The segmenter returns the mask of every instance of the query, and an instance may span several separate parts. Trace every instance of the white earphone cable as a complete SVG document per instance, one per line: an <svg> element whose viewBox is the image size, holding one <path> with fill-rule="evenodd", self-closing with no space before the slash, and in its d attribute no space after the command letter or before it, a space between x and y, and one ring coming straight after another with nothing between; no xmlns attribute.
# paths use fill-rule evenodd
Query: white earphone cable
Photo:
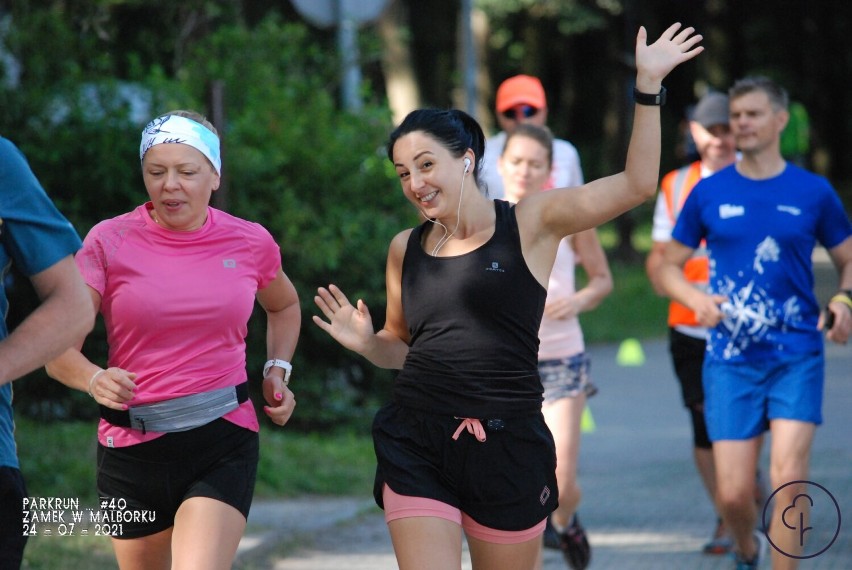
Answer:
<svg viewBox="0 0 852 570"><path fill-rule="evenodd" d="M438 221L429 220L442 226L445 231L444 235L438 242L431 252L432 257L436 257L441 248L452 238L459 226L460 222L460 213L464 189L464 185L468 169L466 166L462 179L460 189L460 193L457 211L457 220L453 231L448 234L448 228Z"/></svg>

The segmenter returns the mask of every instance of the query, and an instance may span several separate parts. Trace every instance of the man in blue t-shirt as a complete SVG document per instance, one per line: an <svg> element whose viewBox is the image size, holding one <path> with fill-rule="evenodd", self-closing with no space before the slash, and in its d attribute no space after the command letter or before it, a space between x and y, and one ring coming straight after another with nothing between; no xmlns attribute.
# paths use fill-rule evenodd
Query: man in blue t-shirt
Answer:
<svg viewBox="0 0 852 570"><path fill-rule="evenodd" d="M844 345L852 332L852 229L841 202L831 185L823 178L785 161L780 153L780 135L788 120L786 91L765 77L750 77L737 81L729 91L730 123L742 159L697 184L684 205L666 249L660 273L661 286L669 296L694 310L700 323L709 327L703 374L705 416L716 466L717 490L722 516L733 536L738 569L756 568L765 550L766 536L754 531L757 514L753 498L760 436L768 425L771 435L770 471L774 490L792 481L807 479L810 449L821 414L824 373L822 329L829 340ZM773 550L774 563L794 567L801 550L798 535L781 521L782 512L803 489L791 484L777 494L770 524L772 543L790 557ZM817 243L825 247L840 272L838 292L831 300L822 314L813 290L812 252ZM683 279L681 267L705 238L711 264L709 291L703 292Z"/></svg>
<svg viewBox="0 0 852 570"><path fill-rule="evenodd" d="M57 210L37 180L20 150L7 139L0 137L0 282L4 282L12 262L28 277L41 301L40 305L9 334L5 320L9 306L4 287L0 287L0 379L0 569L20 568L26 538L22 530L22 500L27 494L19 466L16 450L12 409L12 381L38 368L76 343L81 343L94 324L94 310L91 298L73 259L73 254L82 246L79 236L71 225Z"/></svg>

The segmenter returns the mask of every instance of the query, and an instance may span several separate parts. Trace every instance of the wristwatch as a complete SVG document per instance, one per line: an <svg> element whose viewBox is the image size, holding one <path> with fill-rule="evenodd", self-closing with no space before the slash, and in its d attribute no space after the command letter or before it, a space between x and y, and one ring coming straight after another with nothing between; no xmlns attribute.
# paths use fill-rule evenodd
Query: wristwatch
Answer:
<svg viewBox="0 0 852 570"><path fill-rule="evenodd" d="M269 370L273 367L279 367L285 370L285 374L283 380L285 386L289 384L289 379L292 369L292 365L287 361L279 359L271 359L266 362L263 369L263 373L264 379L268 374Z"/></svg>
<svg viewBox="0 0 852 570"><path fill-rule="evenodd" d="M633 96L634 100L637 104L651 106L661 106L665 104L667 91L666 91L665 87L661 86L660 92L656 94L643 93L634 86L633 89Z"/></svg>

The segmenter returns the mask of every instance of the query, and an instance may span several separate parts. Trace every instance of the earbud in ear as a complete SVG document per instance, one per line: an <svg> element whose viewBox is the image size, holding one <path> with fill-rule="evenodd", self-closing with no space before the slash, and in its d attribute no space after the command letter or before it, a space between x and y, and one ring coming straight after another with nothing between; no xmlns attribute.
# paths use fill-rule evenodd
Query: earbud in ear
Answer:
<svg viewBox="0 0 852 570"><path fill-rule="evenodd" d="M470 169L471 161L469 157L465 157L464 162L464 171L466 174L469 170Z"/></svg>

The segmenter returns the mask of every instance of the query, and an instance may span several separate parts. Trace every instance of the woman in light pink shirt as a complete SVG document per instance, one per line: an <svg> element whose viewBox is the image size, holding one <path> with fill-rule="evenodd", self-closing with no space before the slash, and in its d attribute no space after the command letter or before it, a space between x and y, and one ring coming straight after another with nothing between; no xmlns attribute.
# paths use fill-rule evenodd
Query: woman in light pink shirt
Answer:
<svg viewBox="0 0 852 570"><path fill-rule="evenodd" d="M585 532L575 513L582 494L576 479L581 429L581 419L587 395L595 390L589 379L590 362L585 350L578 314L595 308L612 290L612 276L596 231L592 228L566 237L560 242L548 283L544 313L539 331L539 372L544 388L543 415L553 435L557 454L557 477L559 493L559 506L551 515L544 537L545 546L560 549L571 569L586 568L592 553ZM503 178L506 200L518 202L528 195L547 190L552 158L552 136L547 128L527 124L520 125L507 139L497 167ZM575 266L579 262L588 276L587 285L578 291L575 286ZM570 182L574 186L582 185L582 178Z"/></svg>
<svg viewBox="0 0 852 570"><path fill-rule="evenodd" d="M125 214L99 223L89 232L76 259L96 309L103 316L110 350L105 368L88 360L78 349L71 349L48 365L48 373L68 386L88 392L99 404L101 416L98 432L98 488L121 569L230 568L246 523L253 492L258 458L258 419L248 397L245 336L255 301L264 309L267 319L267 362L263 377L264 410L273 423L285 425L296 403L287 384L300 327L300 311L296 290L282 270L279 247L265 228L208 206L211 195L219 186L221 165L218 135L211 124L195 112L175 111L154 119L143 131L140 153L143 179L150 201Z"/></svg>

